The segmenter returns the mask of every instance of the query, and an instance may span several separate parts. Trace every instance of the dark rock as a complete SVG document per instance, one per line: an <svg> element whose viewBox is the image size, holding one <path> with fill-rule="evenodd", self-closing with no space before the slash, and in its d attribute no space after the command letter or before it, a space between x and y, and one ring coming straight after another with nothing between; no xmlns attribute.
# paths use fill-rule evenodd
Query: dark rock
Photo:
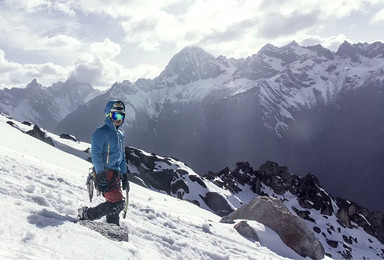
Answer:
<svg viewBox="0 0 384 260"><path fill-rule="evenodd" d="M357 204L346 200L341 198L336 198L336 203L340 209L337 215L339 223L341 222L344 225L350 228L353 228L352 221L365 230L369 234L377 238L380 242L384 243L384 214L379 211L373 211L360 206Z"/></svg>
<svg viewBox="0 0 384 260"><path fill-rule="evenodd" d="M328 244L329 245L334 248L337 248L338 244L338 241L331 240L327 239L326 241Z"/></svg>
<svg viewBox="0 0 384 260"><path fill-rule="evenodd" d="M72 135L63 133L64 134L60 134L60 138L70 140L77 142L78 142L77 138Z"/></svg>
<svg viewBox="0 0 384 260"><path fill-rule="evenodd" d="M50 137L46 137L46 132L42 130L36 125L34 125L33 129L26 132L28 134L36 138L53 146L54 146L54 142L53 141Z"/></svg>
<svg viewBox="0 0 384 260"><path fill-rule="evenodd" d="M343 234L343 238L346 243L351 244L352 244L354 240L353 237L350 236L348 237L344 235Z"/></svg>
<svg viewBox="0 0 384 260"><path fill-rule="evenodd" d="M206 197L202 197L202 198L207 205L215 212L219 211L220 210L225 210L230 212L234 211L233 210L229 205L227 201L219 194L215 192L209 192L204 196Z"/></svg>
<svg viewBox="0 0 384 260"><path fill-rule="evenodd" d="M207 188L206 184L205 184L199 176L195 175L189 175L189 179L190 177L191 181L196 182L204 188Z"/></svg>
<svg viewBox="0 0 384 260"><path fill-rule="evenodd" d="M183 180L177 180L175 183L171 184L170 188L172 193L175 194L177 194L177 197L182 200L185 193L189 193L189 188Z"/></svg>
<svg viewBox="0 0 384 260"><path fill-rule="evenodd" d="M312 218L310 216L310 211L307 210L303 211L298 209L294 207L291 208L295 211L297 215L303 219L311 221L311 222L316 223L316 221Z"/></svg>
<svg viewBox="0 0 384 260"><path fill-rule="evenodd" d="M352 227L349 216L348 212L348 208L342 207L340 207L336 215L339 220L347 227L350 228Z"/></svg>
<svg viewBox="0 0 384 260"><path fill-rule="evenodd" d="M22 124L30 126L32 126L32 123L31 123L27 121L23 121Z"/></svg>
<svg viewBox="0 0 384 260"><path fill-rule="evenodd" d="M6 123L10 125L10 126L14 126L15 125L13 121L7 121Z"/></svg>
<svg viewBox="0 0 384 260"><path fill-rule="evenodd" d="M227 216L223 216L219 222L222 223L228 224L232 224L236 222L235 221L231 219L231 218Z"/></svg>
<svg viewBox="0 0 384 260"><path fill-rule="evenodd" d="M259 239L256 232L252 229L246 221L241 221L234 226L234 227L237 231L237 232L243 236L253 240L255 241L259 241Z"/></svg>

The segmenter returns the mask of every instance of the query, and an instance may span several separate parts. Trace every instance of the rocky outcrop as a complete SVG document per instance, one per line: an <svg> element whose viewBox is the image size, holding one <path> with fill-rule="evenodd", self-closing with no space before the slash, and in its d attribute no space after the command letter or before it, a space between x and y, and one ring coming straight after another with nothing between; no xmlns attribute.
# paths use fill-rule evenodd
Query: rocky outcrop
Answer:
<svg viewBox="0 0 384 260"><path fill-rule="evenodd" d="M211 191L207 186L208 181L202 178L191 170L189 167L177 159L170 157L165 157L159 156L153 153L147 153L139 149L132 147L126 147L126 160L132 172L129 176L129 180L139 185L150 188L163 191L170 195L180 199L189 201L201 207L204 204L215 213L220 216L227 215L233 211L233 209L226 198L222 195L214 191Z"/></svg>
<svg viewBox="0 0 384 260"><path fill-rule="evenodd" d="M53 142L52 138L46 136L46 132L41 129L36 125L34 125L33 129L26 132L28 134L36 138L53 146L54 146L54 142Z"/></svg>
<svg viewBox="0 0 384 260"><path fill-rule="evenodd" d="M53 141L52 138L46 136L46 131L40 128L36 125L34 125L32 129L27 131L22 130L14 121L9 120L7 123L8 124L14 128L17 129L23 133L27 134L49 144L53 146L55 146ZM32 126L32 124L26 121L22 123L29 126Z"/></svg>
<svg viewBox="0 0 384 260"><path fill-rule="evenodd" d="M369 234L375 237L384 244L384 214L379 211L374 211L364 208L353 202L351 202L341 198L336 198L336 202L339 209L337 215L339 222L349 228L353 228L355 226L351 223L356 223L360 227L361 227Z"/></svg>
<svg viewBox="0 0 384 260"><path fill-rule="evenodd" d="M177 195L177 197L182 198L182 194L189 193L189 189L187 184L180 178L188 176L188 172L181 169L175 169L174 164L170 160L178 161L179 160L168 157L160 157L153 154L146 153L138 149L131 147L126 147L126 158L128 163L133 165L138 169L138 174L135 173L136 180L132 180L136 183L140 185L144 182L147 187L149 187L167 192L169 194ZM141 179L140 183L137 179Z"/></svg>
<svg viewBox="0 0 384 260"><path fill-rule="evenodd" d="M300 255L304 257L309 257L313 259L324 259L324 248L312 231L305 223L291 213L289 211L279 199L270 198L265 196L261 196L246 204L229 215L230 218L235 219L248 219L257 221L269 227L275 231L287 245Z"/></svg>
<svg viewBox="0 0 384 260"><path fill-rule="evenodd" d="M231 171L227 168L217 173L209 172L205 177L213 181L217 185L227 189L234 193L238 193L241 189L237 184L247 184L251 185L253 191L258 194L263 195L260 184L263 184L273 189L274 193L281 195L288 191L294 195L296 195L301 206L304 208L320 210L321 213L330 216L332 215L334 211L331 200L332 199L321 186L319 181L313 174L307 174L304 178L290 173L288 168L284 166L279 166L276 162L268 161L257 170L253 169L248 162L237 162L235 170Z"/></svg>
<svg viewBox="0 0 384 260"><path fill-rule="evenodd" d="M233 223L233 220L229 217L235 208L245 204L248 200L235 202L231 199L242 198L247 198L251 199L260 196L278 197L283 203L288 202L290 212L307 225L309 229L324 247L329 257L350 259L356 257L355 249L359 247L358 236L354 236L355 232L343 231L343 228L350 229L361 229L383 242L383 213L370 211L360 207L356 204L339 198L335 199L322 188L318 178L311 173L303 177L292 174L286 166L279 166L276 162L268 161L262 165L258 169L254 169L248 162L238 162L233 170L228 167L216 173L210 172L205 176L199 176L185 164L175 158L160 156L131 147L126 147L126 157L129 168L133 174L130 176L132 181L145 187L163 191L174 197L189 201L203 208L209 209L216 214L223 217L221 223ZM380 246L372 239L368 241L370 250L374 251L376 256L382 256ZM222 188L223 192L212 185ZM304 249L301 254L306 254ZM301 226L295 227L300 230Z"/></svg>

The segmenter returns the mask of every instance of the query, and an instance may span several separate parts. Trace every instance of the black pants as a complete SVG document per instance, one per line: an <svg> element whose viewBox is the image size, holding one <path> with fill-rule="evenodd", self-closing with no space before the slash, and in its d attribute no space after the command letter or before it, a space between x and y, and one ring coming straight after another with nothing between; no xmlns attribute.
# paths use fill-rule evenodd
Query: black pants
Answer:
<svg viewBox="0 0 384 260"><path fill-rule="evenodd" d="M89 220L93 220L98 219L106 215L107 223L111 223L115 224L119 226L119 214L124 208L124 201L119 201L115 203L110 202L106 202L102 203L97 206L92 208L88 208L87 212L87 216Z"/></svg>

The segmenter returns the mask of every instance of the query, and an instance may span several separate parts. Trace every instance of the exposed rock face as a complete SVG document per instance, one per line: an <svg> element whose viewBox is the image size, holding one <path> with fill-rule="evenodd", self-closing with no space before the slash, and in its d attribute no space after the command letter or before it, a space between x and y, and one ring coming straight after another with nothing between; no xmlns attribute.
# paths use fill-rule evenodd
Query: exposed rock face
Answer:
<svg viewBox="0 0 384 260"><path fill-rule="evenodd" d="M217 173L209 172L205 177L211 180L215 180L214 183L229 190L234 193L241 191L237 184L249 184L255 193L260 194L261 192L260 185L262 183L272 188L275 193L281 195L288 191L297 196L300 204L304 208L313 208L322 212L320 213L330 216L334 212L331 201L331 198L321 186L319 181L313 174L307 174L304 178L290 173L288 168L284 166L280 166L276 163L268 160L265 164L261 165L259 169L255 171L248 162L237 162L235 170L231 171L227 168ZM218 180L218 176L222 181Z"/></svg>
<svg viewBox="0 0 384 260"><path fill-rule="evenodd" d="M271 188L273 192L272 196L281 195L283 199L289 192L297 198L298 205L290 208L295 212L297 216L316 225L318 220L315 212L317 211L322 214L322 218L328 219L328 216L336 216L339 228L335 228L330 221L326 230L322 230L316 226L311 226L324 246L328 246L333 249L326 248L327 252L333 252L331 257L339 257L350 259L353 254L353 250L344 243L352 245L358 244L356 236L334 236L340 233L342 228L353 229L361 228L369 234L375 237L382 243L384 243L384 214L379 211L374 211L364 208L353 202L340 198L335 198L328 194L321 186L319 181L315 176L311 174L301 177L291 174L287 167L279 166L276 162L268 161L255 171L248 162L238 162L235 169L231 171L228 167L217 173L210 172L206 177L219 186L227 189L235 193L241 193L244 188L250 189L254 192L260 195L268 195L265 188ZM375 254L379 257L384 256L380 250ZM372 245L373 241L369 241Z"/></svg>
<svg viewBox="0 0 384 260"><path fill-rule="evenodd" d="M256 241L259 241L259 239L256 232L252 229L246 221L241 221L234 226L234 227L237 231L237 232L246 237Z"/></svg>
<svg viewBox="0 0 384 260"><path fill-rule="evenodd" d="M189 201L201 207L205 205L215 213L220 216L227 215L233 211L233 209L225 197L217 192L210 190L207 186L208 181L202 178L191 170L188 166L174 158L157 156L156 154L150 154L138 149L131 147L126 147L126 160L133 174L129 175L129 180L139 185L146 187L155 188L153 189L164 191L170 195L180 199Z"/></svg>
<svg viewBox="0 0 384 260"><path fill-rule="evenodd" d="M300 255L304 257L309 257L313 259L324 259L324 248L320 242L306 224L288 211L288 210L280 200L263 196L261 196L246 204L229 215L230 218L235 219L246 219L255 220L269 227L275 231L287 245Z"/></svg>
<svg viewBox="0 0 384 260"><path fill-rule="evenodd" d="M141 182L134 181L140 185L144 182L147 187L151 187L156 189L165 191L169 194L177 194L178 198L182 198L182 194L189 193L189 188L183 180L179 180L179 177L189 174L187 172L180 169L170 169L172 165L168 158L164 158L158 157L153 154L147 154L137 149L133 148L126 147L126 153L127 161L137 167L140 173L137 177L143 181ZM165 166L161 167L155 167L161 164ZM169 168L165 167L169 165Z"/></svg>
<svg viewBox="0 0 384 260"><path fill-rule="evenodd" d="M226 200L219 194L215 192L208 192L204 198L203 196L203 198L205 202L212 210L218 214L218 215L223 216L230 214L233 210L228 204Z"/></svg>
<svg viewBox="0 0 384 260"><path fill-rule="evenodd" d="M46 132L45 132L42 130L36 125L34 125L33 129L27 132L26 133L34 137L51 145L54 146L54 142L53 141L50 137L46 137Z"/></svg>
<svg viewBox="0 0 384 260"><path fill-rule="evenodd" d="M134 175L130 175L132 181L146 187L164 191L170 195L193 203L203 208L209 209L216 214L223 217L221 223L231 223L231 213L235 208L239 208L253 198L266 195L271 197L277 197L284 203L289 200L290 214L297 215L312 233L322 244L328 256L334 258L344 258L348 259L356 257L355 249L360 247L357 235L344 229L361 229L383 242L384 223L383 213L365 209L352 202L330 196L321 186L319 181L312 173L302 177L292 174L286 166L279 166L276 162L268 161L262 165L258 169L254 169L248 162L238 162L234 170L227 167L218 173L210 172L204 177L198 175L186 165L175 158L158 156L132 147L126 147L126 156L129 167ZM381 246L371 239L368 243L370 250L374 251L376 256L382 257ZM220 193L212 184L222 188L233 194L232 198L248 198L234 204L225 193ZM305 250L299 248L298 251L309 256ZM288 240L296 241L295 236L290 236ZM277 211L287 209L277 207ZM322 253L317 253L314 257L318 257ZM295 226L300 230L301 226Z"/></svg>
<svg viewBox="0 0 384 260"><path fill-rule="evenodd" d="M369 234L375 237L384 244L384 214L379 211L373 211L362 207L354 203L341 198L337 198L336 201L339 208L337 215L341 223L343 223L346 227L350 228L354 227L351 222L351 221L355 223L360 227L361 227Z"/></svg>

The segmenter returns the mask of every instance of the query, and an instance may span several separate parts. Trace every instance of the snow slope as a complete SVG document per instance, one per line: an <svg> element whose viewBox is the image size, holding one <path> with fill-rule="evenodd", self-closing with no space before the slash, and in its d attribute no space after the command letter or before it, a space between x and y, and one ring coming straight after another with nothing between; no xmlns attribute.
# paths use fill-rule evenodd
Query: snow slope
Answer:
<svg viewBox="0 0 384 260"><path fill-rule="evenodd" d="M0 213L0 258L11 259L27 258L32 259L190 259L281 259L285 258L300 259L298 255L282 243L274 231L256 222L250 222L260 236L260 242L252 241L239 235L231 224L219 224L219 217L190 203L132 184L130 195L130 206L127 218L121 221L121 225L129 232L129 242L114 242L87 228L64 220L66 215L75 217L77 208L84 205L95 205L103 201L100 197L89 203L85 184L85 180L90 164L85 161L29 136L6 124L7 119L0 115L0 205L2 209Z"/></svg>

